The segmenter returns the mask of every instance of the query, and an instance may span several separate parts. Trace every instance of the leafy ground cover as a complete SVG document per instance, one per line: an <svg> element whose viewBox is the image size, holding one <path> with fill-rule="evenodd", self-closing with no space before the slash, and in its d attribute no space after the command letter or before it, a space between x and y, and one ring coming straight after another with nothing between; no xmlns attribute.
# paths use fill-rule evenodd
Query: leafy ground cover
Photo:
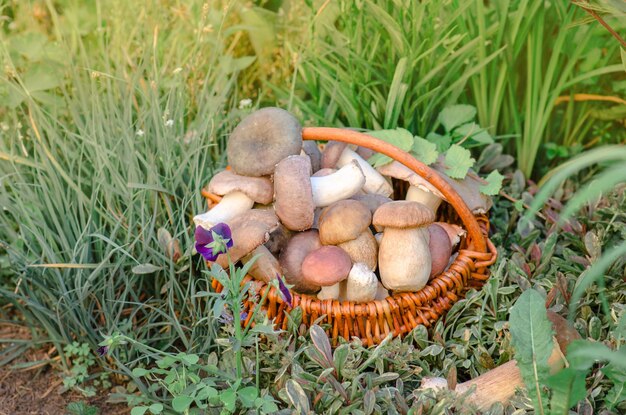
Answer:
<svg viewBox="0 0 626 415"><path fill-rule="evenodd" d="M108 387L115 399L127 402L133 413L183 413L194 407L218 413L307 409L316 413L419 413L474 412L451 393L417 391L425 375L448 377L450 383L463 382L513 358L516 352L508 313L522 293L534 289L551 309L571 319L580 335L595 348L585 356L591 366L574 365L578 379L559 389L544 376L536 379L546 397L578 384L575 412L624 412L624 367L603 361L624 344L625 240L624 145L624 72L618 41L578 6L565 1L455 2L298 2L189 2L155 1L153 5L115 0L88 2L8 1L2 9L0 108L0 291L3 319L29 328L28 342L3 336L1 363L24 369L51 368L58 376L59 387L90 396ZM205 209L199 190L223 163L225 138L234 124L255 106L277 103L298 115L307 124L379 129L401 127L431 142L445 137L470 149L483 171L499 168L504 175L504 190L494 200L491 237L501 253L485 288L467 294L438 324L368 350L355 340L331 350L320 330L299 331L297 309L289 331L278 333L258 314L256 330L234 331L231 314L244 294L235 283L223 299L210 291L211 274L194 251L190 216ZM472 141L440 122L442 109L457 102L477 107L477 122L495 143ZM564 177L538 205L535 217L528 208L543 195L533 180L581 151L590 162L572 161ZM490 413L548 413L548 404L539 405L532 393ZM624 32L624 10L617 1L591 4L615 30ZM18 360L25 351L44 349L34 360ZM622 144L597 153L584 151L600 144ZM608 264L595 277L593 264Z"/></svg>

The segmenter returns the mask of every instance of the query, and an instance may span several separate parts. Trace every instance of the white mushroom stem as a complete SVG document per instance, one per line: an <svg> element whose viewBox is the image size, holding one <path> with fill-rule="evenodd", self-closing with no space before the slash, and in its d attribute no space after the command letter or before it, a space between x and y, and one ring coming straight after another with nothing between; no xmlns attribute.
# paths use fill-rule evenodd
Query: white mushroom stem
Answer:
<svg viewBox="0 0 626 415"><path fill-rule="evenodd" d="M386 227L379 247L379 270L382 283L387 289L395 291L417 291L426 285L431 271L431 259L429 249L429 235L426 227L403 229Z"/></svg>
<svg viewBox="0 0 626 415"><path fill-rule="evenodd" d="M411 201L419 202L427 206L435 213L442 201L442 199L432 192L423 189L417 186L411 185L408 190L405 199Z"/></svg>
<svg viewBox="0 0 626 415"><path fill-rule="evenodd" d="M364 302L368 302L375 299L378 288L378 281L374 272L364 263L355 263L352 267L347 279L346 288L346 301Z"/></svg>
<svg viewBox="0 0 626 415"><path fill-rule="evenodd" d="M313 201L316 207L321 207L328 206L337 201L349 198L357 193L363 186L365 182L365 177L362 170L357 162L355 161L349 163L334 173L320 177L311 177L311 185L313 197Z"/></svg>
<svg viewBox="0 0 626 415"><path fill-rule="evenodd" d="M343 301L345 297L346 289L346 280L337 283L331 286L322 287L316 297L320 300L327 300L329 299Z"/></svg>
<svg viewBox="0 0 626 415"><path fill-rule="evenodd" d="M336 165L338 167L342 167L348 164L353 160L357 162L361 168L365 177L365 183L362 189L367 193L372 193L381 194L385 196L389 196L393 193L393 189L390 183L364 159L354 151L347 147L342 153Z"/></svg>
<svg viewBox="0 0 626 415"><path fill-rule="evenodd" d="M207 212L196 216L193 219L196 226L201 226L206 229L209 229L218 223L226 222L253 208L254 201L242 192L233 192L224 196L219 203Z"/></svg>

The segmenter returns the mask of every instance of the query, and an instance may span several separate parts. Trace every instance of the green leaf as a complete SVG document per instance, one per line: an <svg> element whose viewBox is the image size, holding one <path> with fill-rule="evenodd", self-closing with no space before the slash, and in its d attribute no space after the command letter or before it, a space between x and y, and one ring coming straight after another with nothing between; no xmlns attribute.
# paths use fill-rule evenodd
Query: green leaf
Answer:
<svg viewBox="0 0 626 415"><path fill-rule="evenodd" d="M224 408L231 412L235 411L236 403L236 391L231 388L221 392L220 396L219 396L221 401L224 405Z"/></svg>
<svg viewBox="0 0 626 415"><path fill-rule="evenodd" d="M621 47L620 52L622 63L624 67L624 71L626 71L626 49L625 51L623 47L622 49Z"/></svg>
<svg viewBox="0 0 626 415"><path fill-rule="evenodd" d="M485 145L494 143L492 136L488 133L486 129L481 128L476 122L470 122L462 125L455 129L454 133L461 136L462 140L467 137L475 141L480 144L484 144Z"/></svg>
<svg viewBox="0 0 626 415"><path fill-rule="evenodd" d="M190 406L194 399L190 396L184 395L179 395L181 396L176 396L172 401L172 408L176 411L180 413L181 413L187 410Z"/></svg>
<svg viewBox="0 0 626 415"><path fill-rule="evenodd" d="M543 414L547 404L547 397L544 389L549 373L548 359L552 351L554 343L551 324L547 317L544 298L536 290L528 289L520 296L511 310L510 317L510 324L511 340L515 350L515 356L523 379L537 413Z"/></svg>
<svg viewBox="0 0 626 415"><path fill-rule="evenodd" d="M607 407L611 410L620 403L626 400L626 370L620 368L613 364L610 364L601 369L605 376L613 382L613 386L607 393L605 400Z"/></svg>
<svg viewBox="0 0 626 415"><path fill-rule="evenodd" d="M24 83L26 90L30 93L38 91L43 91L55 88L62 84L62 79L61 74L49 65L42 65L44 64L34 66L27 71L24 76Z"/></svg>
<svg viewBox="0 0 626 415"><path fill-rule="evenodd" d="M150 371L143 368L136 368L132 370L132 375L136 377L146 376L146 375L150 373Z"/></svg>
<svg viewBox="0 0 626 415"><path fill-rule="evenodd" d="M430 132L426 137L427 140L433 143L435 143L437 151L441 153L447 151L450 147L452 140L448 134L442 135L434 132Z"/></svg>
<svg viewBox="0 0 626 415"><path fill-rule="evenodd" d="M162 267L157 266L147 263L145 264L141 264L136 266L132 268L132 272L135 274L148 274L156 272L162 269Z"/></svg>
<svg viewBox="0 0 626 415"><path fill-rule="evenodd" d="M147 406L138 406L131 409L130 415L143 415L148 411L149 407Z"/></svg>
<svg viewBox="0 0 626 415"><path fill-rule="evenodd" d="M550 410L550 414L555 415L567 415L570 408L581 400L586 397L586 371L580 371L569 368L564 368L547 379L547 384L551 389Z"/></svg>
<svg viewBox="0 0 626 415"><path fill-rule="evenodd" d="M473 120L476 115L476 108L470 105L453 105L442 110L438 119L444 127L447 132L451 132L454 128Z"/></svg>
<svg viewBox="0 0 626 415"><path fill-rule="evenodd" d="M255 406L255 401L258 396L258 390L252 386L247 387L243 388L237 392L240 400L245 408L251 408Z"/></svg>
<svg viewBox="0 0 626 415"><path fill-rule="evenodd" d="M447 150L444 163L445 163L446 173L448 176L454 179L464 179L469 169L474 165L475 161L471 156L471 152L461 146L454 144Z"/></svg>
<svg viewBox="0 0 626 415"><path fill-rule="evenodd" d="M160 403L156 403L151 405L150 405L149 409L151 413L156 415L161 413L163 410L163 405Z"/></svg>
<svg viewBox="0 0 626 415"><path fill-rule="evenodd" d="M427 165L434 163L437 159L439 155L436 144L418 136L414 137L414 143L412 147L411 152L416 158L422 162Z"/></svg>
<svg viewBox="0 0 626 415"><path fill-rule="evenodd" d="M483 180L487 181L487 184L480 185L480 192L486 195L492 196L497 195L500 191L502 187L502 182L504 177L496 170L494 170Z"/></svg>
<svg viewBox="0 0 626 415"><path fill-rule="evenodd" d="M370 131L367 134L371 136L387 142L395 146L404 151L410 151L414 142L413 134L406 129L398 128L397 129ZM368 161L372 166L377 167L390 163L392 159L382 154L378 153L372 156Z"/></svg>
<svg viewBox="0 0 626 415"><path fill-rule="evenodd" d="M298 382L290 378L286 383L285 388L286 393L289 400L295 409L301 413L305 414L309 413L310 409L309 401L304 391Z"/></svg>
<svg viewBox="0 0 626 415"><path fill-rule="evenodd" d="M195 354L191 354L181 353L176 356L185 364L189 365L193 365L199 362L199 356Z"/></svg>

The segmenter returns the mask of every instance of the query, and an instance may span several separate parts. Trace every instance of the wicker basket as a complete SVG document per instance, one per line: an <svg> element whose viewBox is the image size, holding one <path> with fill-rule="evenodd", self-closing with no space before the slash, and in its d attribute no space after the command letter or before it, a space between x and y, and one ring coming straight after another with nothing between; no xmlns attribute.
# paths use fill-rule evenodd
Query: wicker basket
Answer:
<svg viewBox="0 0 626 415"><path fill-rule="evenodd" d="M427 180L445 196L452 209L440 208L440 219L462 225L468 233L461 243L457 257L447 270L430 280L426 286L417 292L398 293L383 300L364 303L342 302L335 300L318 300L315 296L293 293L293 306L302 309L302 324L308 327L321 317L321 324L328 327L327 332L335 345L339 336L349 340L354 336L359 337L366 346L380 343L390 332L395 336L403 336L419 325L429 326L445 313L471 287L480 287L488 277L488 267L495 262L497 255L496 249L488 238L489 221L485 215L474 216L454 189L432 169L417 160L409 154L386 142L355 131L335 128L310 127L302 130L303 140L329 141L333 140L361 146L386 155L408 167ZM277 328L287 329L286 312L288 308L275 288L259 282L260 298L269 290L262 308L270 319L274 319ZM257 305L250 301L244 304L244 311L248 311L248 320L252 315L251 310ZM219 201L218 197L203 191L210 204ZM216 279L211 283L216 292L221 292L223 288ZM244 283L250 280L251 276L246 276ZM251 323L246 319L245 325Z"/></svg>

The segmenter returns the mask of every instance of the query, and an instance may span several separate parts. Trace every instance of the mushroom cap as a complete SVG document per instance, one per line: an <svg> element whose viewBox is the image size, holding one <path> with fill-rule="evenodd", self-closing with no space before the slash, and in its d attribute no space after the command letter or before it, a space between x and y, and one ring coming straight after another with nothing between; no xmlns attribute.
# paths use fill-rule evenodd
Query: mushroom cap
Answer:
<svg viewBox="0 0 626 415"><path fill-rule="evenodd" d="M418 202L406 201L394 201L381 205L376 211L373 216L373 223L375 226L396 228L404 229L428 225L435 220L435 215L428 207Z"/></svg>
<svg viewBox="0 0 626 415"><path fill-rule="evenodd" d="M279 223L275 214L270 210L251 210L238 216L229 223L232 233L233 246L229 249L230 259L235 263L268 240L271 231L277 227ZM228 255L222 254L214 261L224 268L228 267Z"/></svg>
<svg viewBox="0 0 626 415"><path fill-rule="evenodd" d="M369 228L367 228L355 239L338 244L338 246L344 250L350 257L353 263L364 263L373 271L376 269L378 260L378 244L374 236Z"/></svg>
<svg viewBox="0 0 626 415"><path fill-rule="evenodd" d="M458 180L450 178L445 172L445 168L442 160L440 160L433 165L434 169L441 173L441 177L449 183L464 201L465 203L472 213L477 214L485 214L492 206L492 199L488 196L480 192L480 187L483 183L476 179L477 175L471 168L464 179Z"/></svg>
<svg viewBox="0 0 626 415"><path fill-rule="evenodd" d="M324 209L319 219L319 226L320 238L323 245L334 245L355 239L371 224L372 214L366 205L356 200L349 199L345 200L341 200L332 204Z"/></svg>
<svg viewBox="0 0 626 415"><path fill-rule="evenodd" d="M335 141L329 141L325 146L322 154L321 163L321 168L335 168L338 161L341 155L345 149L348 145L347 143Z"/></svg>
<svg viewBox="0 0 626 415"><path fill-rule="evenodd" d="M249 176L262 176L272 174L276 164L287 156L299 154L302 148L302 128L298 120L288 112L282 109L274 107L267 107L254 112L244 118L232 132L228 140L227 149L228 162L234 171L239 174Z"/></svg>
<svg viewBox="0 0 626 415"><path fill-rule="evenodd" d="M368 148L360 146L358 146L355 152L365 160L367 160L375 154L376 152Z"/></svg>
<svg viewBox="0 0 626 415"><path fill-rule="evenodd" d="M315 204L313 202L313 197L310 178L311 174L311 163L308 156L293 155L285 158L276 165L274 177L274 208L283 225L290 230L299 231L310 229L313 225Z"/></svg>
<svg viewBox="0 0 626 415"><path fill-rule="evenodd" d="M305 258L302 264L302 275L304 280L314 285L323 286L329 286L346 279L352 267L352 263L348 254L340 248L335 246L321 246L323 247L309 253Z"/></svg>
<svg viewBox="0 0 626 415"><path fill-rule="evenodd" d="M365 204L370 210L373 215L376 210L383 204L388 203L392 201L392 199L386 196L380 194L372 193L366 194L358 194L351 197L351 199L359 201Z"/></svg>
<svg viewBox="0 0 626 415"><path fill-rule="evenodd" d="M317 172L321 167L321 162L322 154L318 146L316 141L306 140L308 141L303 141L302 147L302 151L310 158L313 172Z"/></svg>
<svg viewBox="0 0 626 415"><path fill-rule="evenodd" d="M464 228L458 225L452 224L445 222L437 222L433 223L440 227L447 232L448 237L452 247L456 246L460 241L461 237L462 237L467 233Z"/></svg>
<svg viewBox="0 0 626 415"><path fill-rule="evenodd" d="M452 247L448 234L443 228L436 223L434 223L428 226L429 238L429 249L431 256L431 267L430 278L431 278L440 274L446 269L451 255Z"/></svg>
<svg viewBox="0 0 626 415"><path fill-rule="evenodd" d="M321 286L309 283L302 278L302 264L305 258L309 253L318 249L322 246L319 238L319 234L317 230L312 229L307 231L295 234L289 241L286 246L281 252L279 258L279 262L283 270L284 276L288 284L294 285L294 291L301 293L313 293L319 290Z"/></svg>
<svg viewBox="0 0 626 415"><path fill-rule="evenodd" d="M272 202L273 198L273 185L269 178L265 177L256 177L242 176L228 170L225 170L214 175L209 184L208 189L211 193L222 196L235 191L239 191L245 194L255 202L263 204L268 204Z"/></svg>
<svg viewBox="0 0 626 415"><path fill-rule="evenodd" d="M415 186L427 192L431 192L440 198L445 200L445 197L431 183L415 172L397 161L392 162L379 167L377 169L382 175L392 177L400 180L407 181L410 185Z"/></svg>

